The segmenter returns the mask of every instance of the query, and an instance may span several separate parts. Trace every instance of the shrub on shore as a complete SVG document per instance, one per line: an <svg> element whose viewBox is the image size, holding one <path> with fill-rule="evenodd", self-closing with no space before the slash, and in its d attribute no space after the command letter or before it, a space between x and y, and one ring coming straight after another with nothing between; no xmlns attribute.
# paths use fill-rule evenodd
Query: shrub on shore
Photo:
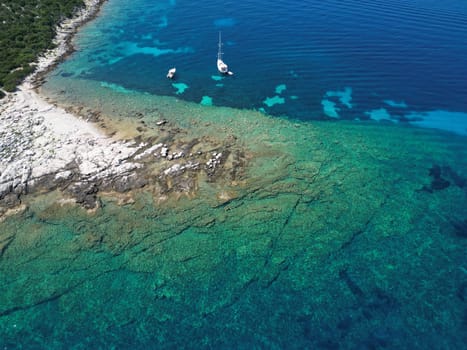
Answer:
<svg viewBox="0 0 467 350"><path fill-rule="evenodd" d="M71 17L78 8L84 5L83 0L2 0L0 7L0 59L0 87L7 91L14 91L24 78L33 71L34 67L30 65L40 54L53 47L53 41L56 25L65 18Z"/></svg>

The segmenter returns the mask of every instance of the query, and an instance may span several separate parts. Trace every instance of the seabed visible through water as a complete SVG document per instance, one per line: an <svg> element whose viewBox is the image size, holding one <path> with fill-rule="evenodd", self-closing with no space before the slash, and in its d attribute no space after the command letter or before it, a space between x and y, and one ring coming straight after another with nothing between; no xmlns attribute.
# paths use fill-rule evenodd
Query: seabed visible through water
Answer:
<svg viewBox="0 0 467 350"><path fill-rule="evenodd" d="M101 196L101 207L92 214L71 204L60 204L56 192L28 199L27 210L0 223L0 348L95 349L203 348L222 349L340 349L411 348L462 349L467 341L467 284L466 235L467 148L463 137L426 129L360 122L298 122L266 116L258 112L185 103L174 98L113 91L105 104L95 96L107 88L95 83L76 80L60 100L100 109L105 114L119 113L122 120L140 111L147 128L162 117L177 126L182 137L209 137L220 142L233 137L249 159L243 178L237 182L199 180L196 195L162 200L143 190L134 193L131 201L122 204L110 196Z"/></svg>
<svg viewBox="0 0 467 350"><path fill-rule="evenodd" d="M242 163L229 162L229 176L196 176L189 194L169 187L165 196L147 186L123 195L99 192L99 207L91 212L73 204L56 191L22 197L25 210L0 222L0 349L457 349L467 348L467 153L464 81L465 6L461 3L393 1L376 6L363 1L299 2L230 2L114 1L105 3L98 18L81 29L74 42L78 51L45 78L41 94L85 118L98 116L98 124L115 137L140 142L194 144L203 152L217 152L223 148L235 151ZM217 31L223 31L225 58L235 75L226 79L216 74ZM165 79L168 68L177 66L175 80ZM407 123L445 130L415 128ZM222 12L228 8L235 16Z"/></svg>

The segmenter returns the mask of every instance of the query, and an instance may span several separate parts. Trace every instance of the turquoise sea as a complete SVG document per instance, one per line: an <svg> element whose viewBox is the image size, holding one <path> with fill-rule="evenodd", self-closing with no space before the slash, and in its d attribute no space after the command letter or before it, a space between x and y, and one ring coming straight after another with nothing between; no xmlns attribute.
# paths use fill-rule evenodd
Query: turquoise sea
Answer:
<svg viewBox="0 0 467 350"><path fill-rule="evenodd" d="M101 17L81 32L78 39L79 52L56 72L68 79L82 79L93 80L112 87L174 97L197 103L205 102L220 106L259 110L272 115L284 115L301 120L320 119L382 120L436 127L467 134L466 75L467 4L460 0L437 2L429 0L353 1L279 1L271 5L263 0L240 3L233 1L133 1L114 0L104 7ZM224 58L235 75L226 79L219 76L215 65L219 30L223 35ZM178 70L175 82L166 80L167 70L174 67Z"/></svg>
<svg viewBox="0 0 467 350"><path fill-rule="evenodd" d="M229 165L233 171L214 180L199 175L195 192L184 195L172 188L164 198L156 190L143 188L122 199L102 192L99 207L94 213L62 202L58 191L24 197L25 211L0 222L0 349L467 349L467 79L466 53L467 3L461 0L319 1L188 1L108 0L97 18L81 28L74 41L77 50L46 76L41 92L53 101L82 114L98 111L113 128L136 125L141 138L159 142L199 143L203 150L229 149L243 161ZM227 78L216 72L218 32L222 31L224 59L235 74ZM155 124L164 118L174 131L162 134ZM166 79L167 69L177 67L175 80Z"/></svg>

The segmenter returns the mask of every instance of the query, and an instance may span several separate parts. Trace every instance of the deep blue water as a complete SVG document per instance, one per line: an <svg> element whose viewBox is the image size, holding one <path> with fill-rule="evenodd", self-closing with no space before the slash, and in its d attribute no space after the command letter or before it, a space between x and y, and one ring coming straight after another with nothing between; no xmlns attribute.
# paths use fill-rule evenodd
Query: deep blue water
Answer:
<svg viewBox="0 0 467 350"><path fill-rule="evenodd" d="M113 0L106 4L99 19L80 33L78 43L79 53L61 69L67 76L73 72L73 64L89 68L84 77L154 94L176 96L185 100L199 102L206 96L212 98L212 104L260 110L272 115L284 115L305 120L329 118L390 120L395 122L418 121L420 125L438 127L467 135L467 66L464 61L467 56L467 3L461 0L438 2L429 0L347 1L266 1L178 1ZM223 34L225 60L235 75L221 78L216 69L218 31ZM166 78L167 70L172 67L178 68L175 82ZM185 84L188 88L179 94L172 84ZM266 100L275 96L277 104L267 105Z"/></svg>

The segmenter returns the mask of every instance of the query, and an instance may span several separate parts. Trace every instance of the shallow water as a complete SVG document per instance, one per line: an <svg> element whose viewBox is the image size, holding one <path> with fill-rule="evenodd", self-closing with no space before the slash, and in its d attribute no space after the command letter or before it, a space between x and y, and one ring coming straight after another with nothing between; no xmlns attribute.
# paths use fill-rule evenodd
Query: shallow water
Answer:
<svg viewBox="0 0 467 350"><path fill-rule="evenodd" d="M122 206L115 197L102 195L101 208L93 214L61 202L57 192L24 199L29 209L0 223L0 342L1 348L94 349L202 348L211 349L462 349L467 342L467 268L466 247L467 143L465 137L443 131L412 127L406 124L357 121L346 112L369 108L357 100L357 88L352 84L316 84L318 111L325 93L330 101L341 101L342 121L299 121L292 107L290 117L270 117L259 111L207 106L186 102L188 91L197 90L194 78L181 73L178 82L191 86L180 95L165 77L167 63L157 63L166 56L130 56L117 63L129 69L125 79L131 76L132 59L137 70L161 68L161 81L147 86L168 89L166 94L136 86L129 80L115 81L122 71L97 79L107 65L85 63L97 45L105 44L102 54L107 56L111 36L119 43L118 34L134 37L132 30L144 20L159 38L186 27L198 12L189 12L190 5L182 1L146 6L144 19L137 4L116 0L106 4L101 17L82 30L78 42L81 50L57 69L42 90L59 103L97 109L114 120L133 121L135 115L148 134L162 138L151 126L162 117L177 128L180 139L209 138L214 145L235 140L249 161L239 181L198 179L197 192L191 197L162 199L143 189L135 193L134 200ZM205 15L206 28L199 27L199 33L221 26L227 37L236 35L247 22L234 11L223 16ZM413 2L399 23L426 12L412 10L416 6L438 16L465 12L461 5L443 13L443 5L427 2ZM377 96L384 104L395 109L425 110L425 106L413 109L403 90ZM223 94L211 94L214 105L222 95L229 103L237 103L228 84L243 84L240 69L234 79L224 79ZM293 89L288 81L264 78L262 89L286 95ZM193 32L170 36L181 42L160 48L197 47L208 42L193 40ZM348 3L336 2L332 17L339 22L339 8L363 15ZM444 105L419 96L413 98L426 104L426 110L444 110ZM216 84L210 73L200 70L198 80ZM178 11L188 16L175 24L170 16ZM390 89L375 80L371 89ZM232 39L238 49L245 40ZM164 23L162 13L166 14L168 27L158 27ZM116 31L117 22L126 24ZM159 75L145 75L158 80ZM153 60L149 68L144 61Z"/></svg>
<svg viewBox="0 0 467 350"><path fill-rule="evenodd" d="M195 197L162 201L143 191L136 195L135 202L122 206L110 197L102 197L102 209L91 215L70 205L59 205L54 193L31 201L26 212L3 222L1 241L9 243L0 260L1 275L0 331L4 348L265 348L344 348L461 348L465 344L466 274L465 202L467 169L465 139L421 129L339 122L291 123L286 120L267 118L258 113L178 103L162 98L156 102L159 113L191 125L185 137L207 133L236 135L252 158L243 183L223 184L201 181ZM451 184L445 188L436 188L432 171L440 164L440 176ZM122 107L132 100L139 105L152 96L138 95L119 99ZM230 192L231 201L219 200L219 194Z"/></svg>

